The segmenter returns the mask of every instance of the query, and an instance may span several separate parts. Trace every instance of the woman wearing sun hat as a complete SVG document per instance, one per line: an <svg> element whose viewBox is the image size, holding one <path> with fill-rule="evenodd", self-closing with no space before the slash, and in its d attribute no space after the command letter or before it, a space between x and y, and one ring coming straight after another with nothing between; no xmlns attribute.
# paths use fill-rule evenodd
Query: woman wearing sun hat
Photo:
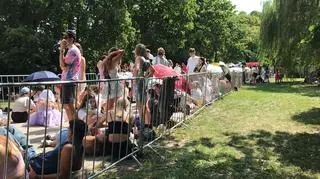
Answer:
<svg viewBox="0 0 320 179"><path fill-rule="evenodd" d="M20 92L20 96L16 99L13 106L12 113L11 117L14 123L23 123L27 121L28 119L28 114L36 108L34 103L30 98L30 89L27 87L23 87Z"/></svg>

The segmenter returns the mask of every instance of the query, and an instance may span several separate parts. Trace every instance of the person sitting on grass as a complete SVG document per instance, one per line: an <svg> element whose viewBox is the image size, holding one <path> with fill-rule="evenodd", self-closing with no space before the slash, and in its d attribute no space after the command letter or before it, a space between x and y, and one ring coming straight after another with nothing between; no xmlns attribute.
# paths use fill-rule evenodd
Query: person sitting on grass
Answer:
<svg viewBox="0 0 320 179"><path fill-rule="evenodd" d="M69 121L68 140L60 144L58 148L56 148L52 151L48 152L43 155L38 155L40 156L30 159L30 171L29 175L30 179L34 179L41 178L45 179L50 178L67 178L71 175L70 171L79 171L82 166L84 148L82 142L85 135L87 129L86 125L83 120L75 119ZM57 164L59 160L60 164Z"/></svg>
<svg viewBox="0 0 320 179"><path fill-rule="evenodd" d="M127 99L121 98L116 101L116 109L108 112L108 115L104 118L98 118L100 119L95 126L97 129L99 131L107 125L107 130L104 135L102 132L100 132L93 135L89 135L84 138L85 152L88 155L111 155L115 158L124 156L130 151L131 147L129 139L130 134L129 115L129 106L130 102ZM52 147L56 146L56 150L59 143L63 143L67 141L68 131L65 129L60 130L54 137L48 136L49 141L46 141L46 145ZM97 131L92 129L91 131ZM119 155L120 150L120 156Z"/></svg>
<svg viewBox="0 0 320 179"><path fill-rule="evenodd" d="M96 129L95 126L99 120L103 120L100 118L104 118L105 116L101 113L100 112L97 104L96 97L95 93L94 93L90 91L85 91L84 93L85 95L80 106L80 108L77 113L79 119L85 121L88 126L88 128L92 135L98 134L100 132L97 130L93 130Z"/></svg>
<svg viewBox="0 0 320 179"><path fill-rule="evenodd" d="M47 126L51 127L56 126L60 126L61 122L61 114L58 107L55 97L53 93L50 89L45 89L47 90L43 90L39 96L38 103L37 101L36 108L36 112L31 115L30 114L29 125L34 126L38 125L41 126Z"/></svg>
<svg viewBox="0 0 320 179"><path fill-rule="evenodd" d="M231 91L231 83L224 77L223 77L219 79L219 82L220 92L223 94L227 93Z"/></svg>
<svg viewBox="0 0 320 179"><path fill-rule="evenodd" d="M24 157L28 160L36 156L36 152L35 148L31 145L30 146L30 142L27 141L27 136L15 127L11 125L7 127L7 125L5 124L0 124L1 125L0 130L0 136L6 136L8 133L9 139L10 139L16 142L22 152L23 150L26 155ZM0 143L0 145L6 146L5 145L5 143ZM5 119L4 121L6 121Z"/></svg>
<svg viewBox="0 0 320 179"><path fill-rule="evenodd" d="M191 112L193 110L201 106L200 105L199 103L198 105L198 101L190 96L188 93L177 90L175 92L175 99L178 99L179 103L178 106L179 110L187 115L189 115Z"/></svg>
<svg viewBox="0 0 320 179"><path fill-rule="evenodd" d="M36 104L38 102L39 98L39 96L41 93L45 88L44 86L39 86L35 88L34 91L35 91L33 96L32 97L34 103Z"/></svg>
<svg viewBox="0 0 320 179"><path fill-rule="evenodd" d="M35 105L31 98L30 97L30 89L27 87L23 87L21 90L20 94L21 94L15 101L13 107L11 117L14 123L23 123L27 121L29 113L30 113L35 109Z"/></svg>
<svg viewBox="0 0 320 179"><path fill-rule="evenodd" d="M114 159L123 157L131 151L131 147L129 139L130 134L129 113L129 106L130 102L124 98L119 98L116 103L116 109L111 111L107 114L106 121L99 121L97 127L103 126L103 123L106 122L108 127L108 129L105 134L101 134L93 136L86 136L85 141L85 146L86 150L85 150L88 155L96 154L97 155L105 154L106 155L111 155ZM96 140L96 145L94 144Z"/></svg>
<svg viewBox="0 0 320 179"><path fill-rule="evenodd" d="M103 120L106 116L99 112L96 99L96 95L92 91L87 89L83 94L84 96L80 99L82 100L78 109L77 114L78 119L83 121L87 124L88 128L88 131L90 135L96 135L100 133L100 129L99 131L97 127L96 129L96 125L99 120ZM48 135L46 136L46 140L44 143L45 146L41 145L41 147L55 147L55 148L59 147L60 140L60 138L62 143L66 142L68 139L68 128L62 128L59 132L54 135Z"/></svg>

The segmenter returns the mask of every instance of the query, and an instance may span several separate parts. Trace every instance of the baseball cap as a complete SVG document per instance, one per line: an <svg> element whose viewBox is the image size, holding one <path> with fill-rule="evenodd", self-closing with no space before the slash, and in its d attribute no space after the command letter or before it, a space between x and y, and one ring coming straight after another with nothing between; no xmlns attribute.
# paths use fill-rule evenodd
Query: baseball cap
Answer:
<svg viewBox="0 0 320 179"><path fill-rule="evenodd" d="M30 91L31 90L27 87L23 87L20 92L22 93L20 94L28 94Z"/></svg>

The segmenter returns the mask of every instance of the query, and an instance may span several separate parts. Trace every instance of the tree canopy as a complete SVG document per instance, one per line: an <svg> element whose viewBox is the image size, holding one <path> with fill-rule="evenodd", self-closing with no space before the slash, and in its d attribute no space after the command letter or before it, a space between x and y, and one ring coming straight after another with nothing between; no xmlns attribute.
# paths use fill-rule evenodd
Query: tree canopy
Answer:
<svg viewBox="0 0 320 179"><path fill-rule="evenodd" d="M236 12L234 7L229 0L155 0L149 1L135 0L116 0L112 1L92 0L27 0L23 1L13 0L1 0L0 5L0 50L0 74L25 74L40 70L53 70L58 67L58 56L57 43L66 29L76 29L77 37L83 47L88 66L87 72L93 71L98 58L111 47L115 46L126 50L125 62L133 61L132 51L136 43L144 43L155 54L158 47L164 47L166 51L166 56L176 62L186 61L189 47L196 48L198 55L217 61L222 60L227 62L250 61L258 59L259 49L259 31L261 13L255 11L249 14Z"/></svg>
<svg viewBox="0 0 320 179"><path fill-rule="evenodd" d="M293 73L298 71L302 67L306 71L312 67L319 67L319 44L317 40L319 36L319 20L320 15L319 13L320 7L319 0L298 0L294 1L278 0L272 0L265 2L262 13L261 34L260 38L261 40L261 49L262 54L269 63L277 67L282 67L286 69L287 73Z"/></svg>

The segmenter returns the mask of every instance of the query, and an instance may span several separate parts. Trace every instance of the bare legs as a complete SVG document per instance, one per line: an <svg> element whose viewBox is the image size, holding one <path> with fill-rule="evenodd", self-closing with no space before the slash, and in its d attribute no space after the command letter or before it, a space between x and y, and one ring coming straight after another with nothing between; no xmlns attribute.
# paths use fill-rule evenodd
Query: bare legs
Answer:
<svg viewBox="0 0 320 179"><path fill-rule="evenodd" d="M74 104L64 104L64 108L66 111L67 116L69 121L74 119L75 118L75 114L76 112Z"/></svg>

